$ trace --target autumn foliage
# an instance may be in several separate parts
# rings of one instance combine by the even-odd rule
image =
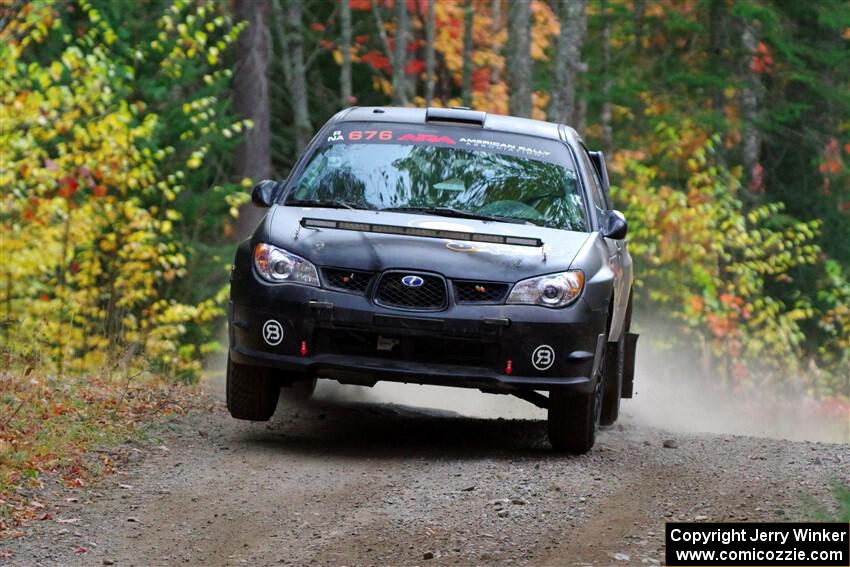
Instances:
[[[707,376],[720,376],[729,387],[758,389],[766,385],[845,408],[850,390],[850,36],[847,2],[828,0],[814,3],[741,0],[731,2],[596,0],[578,4],[574,57],[565,61],[563,1],[531,0],[529,74],[533,118],[546,119],[553,93],[571,92],[573,124],[591,147],[607,149],[615,203],[630,219],[630,246],[636,261],[636,324],[652,315],[673,328],[662,346],[693,350]],[[205,355],[219,347],[213,337],[223,320],[228,265],[232,257],[233,220],[252,180],[234,179],[231,155],[251,122],[233,115],[230,102],[234,42],[246,24],[230,21],[231,3],[182,0],[120,3],[98,0],[56,3],[0,1],[0,156],[2,255],[0,309],[4,350],[15,363],[61,375],[136,369],[189,379],[197,375]],[[268,3],[270,122],[271,167],[283,179],[313,129],[346,104],[388,104],[398,84],[412,105],[425,105],[427,84],[434,82],[434,106],[459,105],[464,98],[464,69],[468,71],[472,107],[504,114],[514,90],[507,68],[509,1],[471,0],[471,50],[464,50],[465,0],[340,0],[344,2],[303,2],[303,25],[294,30],[279,2]],[[341,7],[351,8],[349,89],[341,89],[343,57]],[[297,99],[303,116],[296,122],[291,84],[297,80],[308,96]],[[576,80],[563,85],[554,78],[567,64]],[[297,45],[302,71],[283,65],[294,58]],[[431,6],[435,33],[430,45],[427,30]],[[400,6],[407,17],[405,32],[396,20]],[[428,70],[429,46],[434,52],[433,75]]]
[[[82,0],[78,6],[83,34],[65,34],[62,16],[54,5],[31,3],[20,9],[0,33],[0,109],[4,121],[0,138],[2,202],[4,346],[11,354],[62,373],[137,366],[168,374],[189,377],[198,371],[200,358],[211,348],[212,323],[222,318],[223,289],[191,303],[180,301],[176,291],[195,250],[184,238],[185,208],[191,197],[187,182],[201,180],[190,172],[201,167],[213,144],[231,137],[244,126],[243,122],[215,119],[216,91],[229,74],[216,58],[240,31],[204,8],[177,3],[156,21],[157,36],[147,44],[127,44],[92,5]],[[162,130],[172,127],[153,108],[158,101],[145,98],[136,83],[142,70],[152,63],[161,70],[160,83],[180,85],[184,73],[192,72],[193,91],[181,89],[182,101],[175,109],[186,117],[186,128],[167,137]],[[205,189],[206,197],[225,212],[245,199],[239,187]],[[219,260],[221,273],[226,271],[226,261]]]

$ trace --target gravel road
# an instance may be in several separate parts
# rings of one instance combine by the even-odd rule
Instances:
[[[654,565],[662,560],[664,520],[787,520],[804,518],[815,505],[830,506],[829,483],[850,481],[850,445],[787,441],[723,434],[675,433],[656,428],[629,414],[628,401],[622,423],[602,432],[592,453],[578,458],[551,454],[545,439],[545,421],[530,419],[484,419],[397,404],[325,400],[298,406],[281,406],[273,422],[252,425],[230,419],[219,400],[209,410],[184,417],[170,424],[155,442],[120,449],[126,456],[120,471],[93,488],[56,497],[63,505],[50,521],[33,522],[25,537],[7,543],[12,565],[313,565],[330,566],[405,565]]]

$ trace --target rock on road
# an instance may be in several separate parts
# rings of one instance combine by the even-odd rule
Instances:
[[[130,451],[135,457],[94,488],[74,493],[80,498],[57,512],[56,517],[79,519],[73,523],[33,522],[25,537],[8,543],[12,565],[316,565],[327,566],[412,565],[654,565],[663,559],[663,523],[667,520],[787,520],[804,518],[814,505],[830,506],[829,485],[850,480],[850,452],[847,445],[776,440],[732,435],[669,433],[638,423],[627,414],[621,424],[600,433],[595,450],[581,458],[551,454],[545,439],[545,421],[481,419],[393,404],[321,401],[299,406],[281,406],[271,423],[251,424],[230,419],[220,402],[211,410],[180,418],[153,444]]]

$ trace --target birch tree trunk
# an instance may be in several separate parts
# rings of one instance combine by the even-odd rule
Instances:
[[[752,67],[753,57],[757,54],[758,41],[754,31],[750,25],[745,24],[742,35],[742,41],[744,52],[741,63],[744,74],[744,82],[741,92],[741,112],[743,120],[742,143],[742,159],[746,174],[751,177],[751,189],[755,188],[758,193],[761,186],[757,187],[752,182],[758,175],[757,170],[760,163],[761,144],[762,138],[758,125],[759,115],[759,107],[762,96],[763,87],[760,76]]]
[[[302,17],[303,0],[288,0],[285,2],[286,8],[286,19],[284,24],[287,28],[286,38],[289,58],[292,68],[291,72],[290,87],[292,98],[293,115],[295,132],[296,153],[300,152],[308,143],[312,135],[312,127],[309,115],[306,70],[304,58],[303,24]]]
[[[435,49],[435,0],[427,0],[426,37],[426,106],[431,106],[433,100],[436,80],[435,73],[436,58]]]
[[[472,97],[472,87],[471,83],[472,69],[473,33],[473,20],[474,16],[472,0],[465,0],[464,9],[464,29],[463,52],[462,85],[462,104],[470,108]]]
[[[349,0],[340,0],[341,43],[342,45],[342,64],[340,72],[340,82],[341,106],[345,107],[353,104],[351,51],[352,45],[352,28],[350,4]]]
[[[492,24],[492,36],[494,37],[501,31],[502,9],[502,0],[492,0],[491,8]],[[491,74],[491,84],[498,84],[501,79],[499,67],[493,67]],[[494,54],[498,55],[500,51],[496,45],[493,45],[492,49]]]
[[[608,9],[607,0],[602,0],[601,6],[602,28],[602,69],[603,77],[602,92],[603,100],[601,112],[603,147],[605,153],[610,155],[613,149],[613,138],[611,100],[612,73],[611,64],[610,29],[610,18],[608,14]]]
[[[550,118],[558,122],[570,125],[576,125],[578,116],[577,112],[576,95],[579,73],[584,69],[584,65],[581,61],[581,51],[586,31],[586,0],[559,0],[559,12],[561,20],[561,28],[558,39],[555,66],[555,84],[552,90],[549,110]]]
[[[531,57],[531,2],[523,0],[509,2],[508,21],[507,78],[509,93],[509,110],[510,114],[523,117],[530,117],[532,110],[532,79],[533,61]]]
[[[266,20],[267,14],[267,3],[253,0],[235,0],[234,13],[236,21],[247,21],[249,26],[240,34],[237,44],[237,59],[234,75],[234,111],[239,116],[253,121],[253,128],[249,129],[236,149],[234,157],[234,168],[237,178],[249,178],[258,181],[272,177],[270,114],[270,102],[267,72],[270,56],[270,44]],[[241,208],[236,227],[236,237],[241,239],[250,234],[262,213],[249,205]]]
[[[393,58],[393,103],[398,106],[403,106],[407,104],[406,83],[406,76],[405,72],[406,62],[406,51],[408,31],[408,14],[406,1],[402,0],[395,0],[396,16],[395,56]]]

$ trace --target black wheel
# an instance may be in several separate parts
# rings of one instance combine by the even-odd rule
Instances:
[[[551,391],[549,397],[548,420],[548,436],[550,443],[555,451],[582,454],[588,452],[594,444],[599,423],[603,390],[604,354],[603,350],[602,370],[597,373],[593,391],[586,394],[557,390]]]
[[[625,363],[625,329],[616,343],[606,342],[606,363],[604,371],[602,400],[600,420],[601,425],[612,425],[618,419],[622,389],[622,385]]]
[[[277,406],[280,386],[271,369],[260,367],[255,367],[232,363],[228,356],[226,379],[226,394],[227,406],[231,416],[237,419],[256,421],[268,421],[274,413]]]
[[[302,380],[296,381],[291,383],[291,386],[281,388],[280,394],[283,399],[287,401],[298,402],[303,402],[309,400],[312,396],[316,388],[317,382],[317,378],[307,378]]]

